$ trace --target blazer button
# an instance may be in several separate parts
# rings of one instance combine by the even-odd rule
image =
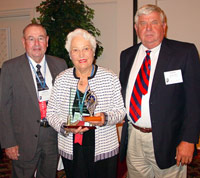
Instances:
[[[35,134],[34,136],[37,138],[39,136]]]
[[[39,119],[38,121],[37,119],[37,123],[40,123]]]

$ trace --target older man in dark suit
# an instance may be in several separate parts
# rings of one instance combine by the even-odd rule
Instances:
[[[135,17],[135,29],[141,41],[142,42],[125,50],[121,53],[120,66],[120,79],[122,87],[122,91],[127,111],[126,123],[123,125],[120,155],[122,160],[126,156],[129,178],[151,178],[156,177],[164,178],[168,177],[172,178],[182,178],[186,177],[186,172],[187,166],[192,160],[195,144],[198,143],[200,119],[200,66],[198,53],[196,47],[192,44],[170,40],[165,38],[166,26],[166,18],[164,12],[158,7],[154,5],[145,5],[138,10]]]
[[[57,165],[58,154],[57,149],[57,133],[48,124],[46,118],[46,105],[48,101],[53,83],[55,78],[59,73],[67,68],[67,66],[64,60],[53,56],[45,55],[48,44],[48,38],[46,31],[41,24],[30,24],[24,28],[22,42],[27,53],[13,59],[6,61],[3,65],[1,73],[0,107],[2,113],[0,118],[1,124],[1,130],[2,138],[1,143],[3,148],[5,148],[6,155],[12,160],[12,178],[34,178],[34,172],[37,170],[36,178],[55,178]]]

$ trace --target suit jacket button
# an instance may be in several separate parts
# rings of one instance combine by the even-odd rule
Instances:
[[[38,121],[37,119],[37,123],[40,123],[39,119]]]
[[[38,137],[35,133],[35,137],[37,138]]]

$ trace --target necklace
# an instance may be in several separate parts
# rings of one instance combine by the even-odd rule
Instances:
[[[87,86],[85,90],[84,95],[81,102],[80,97],[80,96],[78,88],[77,88],[76,92],[78,97],[79,102],[79,106],[81,117],[82,115],[84,103],[86,96],[89,86],[89,84],[87,84]],[[94,72],[94,65],[92,65],[92,71],[90,76],[92,76]],[[80,81],[79,79],[79,84],[82,85],[84,84],[84,81]]]

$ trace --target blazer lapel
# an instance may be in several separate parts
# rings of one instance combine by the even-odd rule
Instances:
[[[38,100],[35,86],[32,74],[28,60],[26,56],[26,54],[24,54],[23,59],[22,58],[20,66],[21,70],[20,69],[21,75],[23,77],[21,77],[24,83],[28,90],[30,95],[37,107],[39,107],[38,104]]]
[[[123,81],[124,79],[123,86],[126,86],[124,90],[124,98],[126,95],[126,88],[127,86],[130,73],[131,70],[135,59],[135,57],[137,53],[138,49],[141,44],[140,42],[136,47],[131,50],[133,51],[128,54],[131,54],[127,57],[128,59],[125,65],[124,70],[125,71],[122,71],[123,76],[122,79]]]
[[[167,66],[168,65],[171,54],[171,52],[170,48],[167,44],[167,39],[164,39],[161,45],[160,53],[159,55],[157,64],[156,69],[154,75],[151,91],[151,96],[153,95],[158,85],[160,85],[164,80],[163,81],[164,77],[164,73]]]
[[[57,71],[56,68],[56,67],[52,61],[52,60],[49,59],[47,54],[46,57],[47,64],[49,68],[52,78],[52,84],[54,84],[55,79],[57,75],[57,72],[55,71]]]

